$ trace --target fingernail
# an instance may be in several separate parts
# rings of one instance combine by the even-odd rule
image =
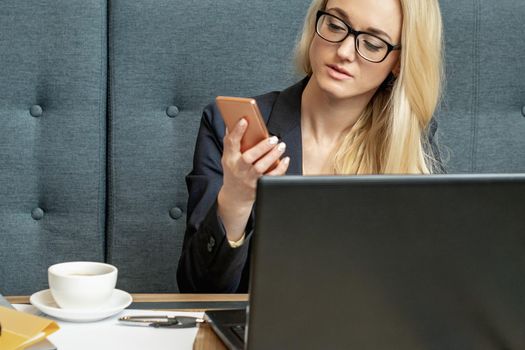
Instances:
[[[240,120],[239,124],[241,127],[245,127],[247,124],[247,122],[244,118]]]
[[[271,136],[273,137],[270,137],[268,142],[269,142],[270,145],[276,145],[278,142],[278,138],[275,136]]]
[[[284,164],[287,165],[289,164],[290,160],[290,158],[289,157],[285,157],[283,160]]]
[[[286,144],[283,142],[282,142],[277,146],[278,150],[278,151],[283,152],[284,152],[284,151],[286,148]]]

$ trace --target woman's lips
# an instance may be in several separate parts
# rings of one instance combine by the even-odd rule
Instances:
[[[348,72],[344,69],[335,65],[327,65],[328,69],[328,74],[333,78],[337,80],[347,80],[353,78],[353,76]]]

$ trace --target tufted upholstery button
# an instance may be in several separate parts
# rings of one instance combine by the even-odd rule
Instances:
[[[176,117],[179,113],[179,108],[176,106],[173,105],[168,107],[167,106],[166,113],[170,118],[172,118]]]
[[[36,207],[38,208],[33,209],[31,213],[32,218],[35,220],[41,220],[44,216],[44,211],[40,208]]]
[[[525,104],[522,108],[521,113],[522,111],[522,116],[525,117]]]
[[[181,218],[183,214],[183,210],[178,207],[171,208],[169,213],[172,219],[177,220]]]
[[[30,109],[30,114],[34,117],[38,117],[42,116],[43,112],[43,110],[41,106],[39,105],[32,105]]]
[[[207,248],[208,252],[212,252],[215,245],[215,240],[213,236],[210,236],[207,246]]]

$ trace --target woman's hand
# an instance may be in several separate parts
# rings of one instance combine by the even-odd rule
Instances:
[[[221,161],[223,169],[223,185],[218,196],[218,210],[230,241],[238,241],[242,236],[255,199],[257,180],[263,175],[284,175],[289,166],[289,156],[282,159],[276,167],[272,169],[273,164],[280,159],[287,146],[283,143],[278,143],[278,138],[274,136],[264,140],[242,153],[240,149],[242,138],[247,128],[248,124],[245,119],[241,119],[230,133],[226,134],[224,138],[224,147]]]

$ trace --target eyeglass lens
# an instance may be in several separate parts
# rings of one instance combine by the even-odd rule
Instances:
[[[383,60],[388,53],[388,49],[387,44],[375,36],[363,33],[360,33],[357,37],[356,43],[357,45],[356,49],[362,57],[370,61],[378,62]],[[330,15],[322,14],[317,23],[317,33],[324,39],[330,42],[342,42],[348,35],[348,28],[346,24],[340,20]]]

